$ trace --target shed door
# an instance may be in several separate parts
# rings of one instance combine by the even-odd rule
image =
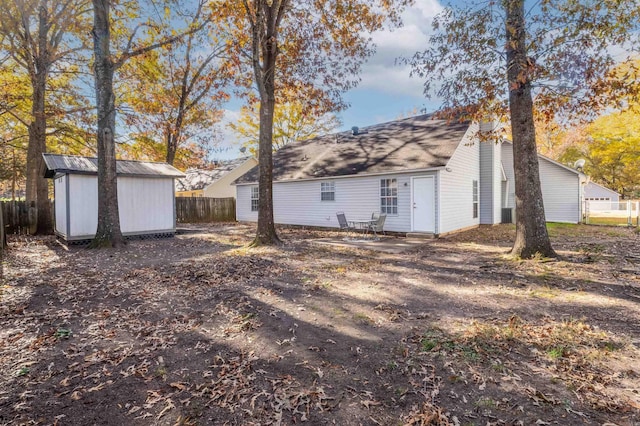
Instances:
[[[419,177],[413,179],[412,205],[413,209],[412,218],[412,227],[414,232],[435,232],[435,196],[434,177]]]

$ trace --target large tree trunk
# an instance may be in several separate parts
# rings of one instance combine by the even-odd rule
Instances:
[[[48,26],[48,14],[45,3],[41,3],[38,10],[38,50],[34,66],[30,73],[32,89],[32,112],[33,122],[28,126],[29,137],[27,155],[27,173],[26,200],[29,206],[34,202],[37,211],[35,229],[36,234],[44,234],[51,233],[53,229],[51,213],[48,196],[48,182],[42,175],[44,167],[42,154],[46,152],[46,126],[45,103],[46,82],[51,64],[47,52],[49,27]]]
[[[281,243],[275,229],[273,210],[273,193],[272,189],[273,171],[273,122],[275,103],[275,73],[278,51],[277,42],[280,8],[286,8],[286,0],[281,2],[263,3],[258,6],[253,31],[253,62],[254,72],[260,94],[260,120],[258,158],[259,164],[259,199],[258,222],[256,236],[252,244],[253,246],[266,245],[276,245]],[[262,65],[260,65],[260,58],[262,58]]]
[[[536,147],[530,74],[531,64],[527,56],[524,5],[524,0],[504,0],[506,13],[507,57],[507,73],[509,89],[509,102],[511,119],[515,180],[516,212],[516,238],[511,253],[518,257],[529,258],[537,254],[547,257],[555,257],[556,254],[551,246],[547,230],[539,174],[539,167]]]
[[[272,158],[273,154],[272,143],[273,120],[275,101],[273,97],[270,99],[262,99],[260,105],[259,157],[259,200],[258,223],[256,236],[253,242],[253,246],[278,244],[281,242],[276,232],[275,228],[273,210],[273,193],[272,189],[273,173],[273,167]]]
[[[275,73],[278,54],[278,29],[279,21],[287,4],[286,0],[278,2],[257,2],[256,13],[252,23],[252,33],[253,67],[257,85],[260,93],[260,133],[258,137],[258,168],[259,172],[258,181],[258,228],[252,246],[280,244],[273,217],[273,116],[276,102],[275,89]]]
[[[96,90],[97,114],[98,118],[97,133],[98,163],[98,222],[97,231],[90,247],[115,247],[120,246],[124,243],[120,228],[117,191],[116,161],[114,136],[115,130],[115,103],[113,89],[113,78],[115,66],[110,53],[110,31],[109,24],[110,0],[93,0],[94,12],[94,26],[93,30],[94,44],[94,71]]]

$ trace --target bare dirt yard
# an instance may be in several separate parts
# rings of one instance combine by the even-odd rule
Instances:
[[[225,224],[200,227],[171,239],[133,241],[121,250],[66,249],[51,238],[13,238],[4,260],[0,302],[0,424],[111,425],[603,425],[640,425],[640,234],[626,228],[550,225],[553,243],[561,258],[518,261],[505,256],[515,232],[512,226],[488,227],[429,242],[399,254],[318,245],[316,238],[341,237],[338,233],[282,228],[283,247],[248,249],[255,228],[245,225]]]

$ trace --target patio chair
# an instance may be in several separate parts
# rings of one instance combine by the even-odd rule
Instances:
[[[355,231],[355,227],[351,226],[347,220],[344,212],[338,212],[336,213],[339,224],[340,230],[353,231]]]
[[[386,235],[383,228],[384,228],[384,224],[386,219],[387,214],[380,214],[375,220],[375,222],[371,221],[373,222],[369,225],[369,231],[374,233],[374,238],[378,238],[378,233],[383,233],[381,234]]]

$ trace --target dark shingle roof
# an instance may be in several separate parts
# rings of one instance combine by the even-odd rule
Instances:
[[[184,178],[175,181],[175,187],[177,191],[190,191],[203,189],[214,182],[220,179],[225,175],[238,167],[251,158],[252,157],[247,156],[225,162],[212,170],[192,169],[187,170]]]
[[[46,169],[43,177],[51,178],[58,174],[64,174],[68,173],[77,174],[97,174],[98,170],[97,162],[97,158],[90,157],[50,154],[43,154]],[[167,163],[123,160],[117,160],[116,165],[116,170],[118,175],[129,176],[166,177],[173,177],[177,178],[185,176],[182,172]]]
[[[450,159],[469,127],[469,123],[449,123],[444,120],[433,119],[431,115],[424,115],[371,126],[360,129],[358,134],[353,136],[351,132],[343,132],[289,144],[275,153],[273,159],[273,167],[274,181],[330,177],[363,174],[393,172],[444,167]],[[238,179],[235,183],[249,183],[258,181],[258,166],[254,168]]]

